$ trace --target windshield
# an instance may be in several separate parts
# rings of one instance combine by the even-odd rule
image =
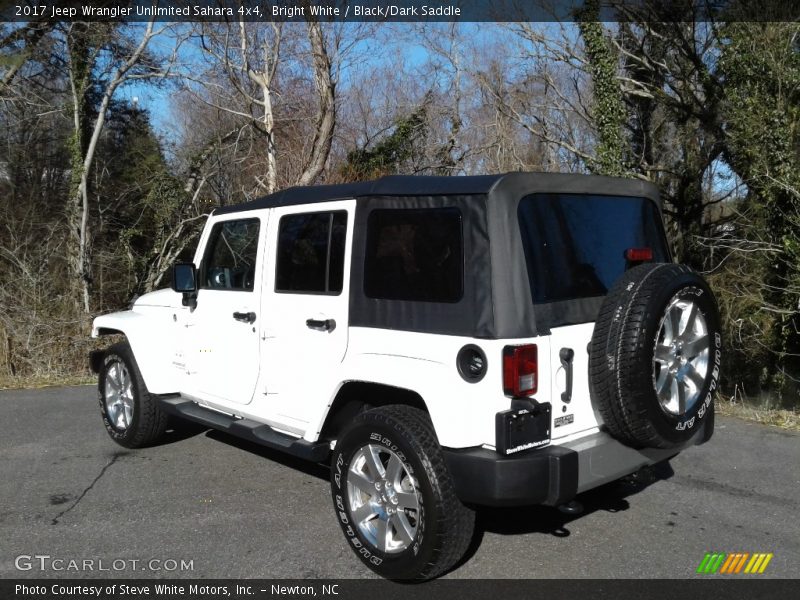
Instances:
[[[534,194],[524,197],[520,202],[518,214],[532,295],[535,304],[606,295],[610,287],[623,273],[627,266],[625,251],[630,248],[652,248],[654,262],[666,262],[669,257],[659,211],[654,202],[645,198],[578,194]]]

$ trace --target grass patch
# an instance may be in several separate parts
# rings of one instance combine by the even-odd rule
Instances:
[[[68,386],[94,384],[97,382],[96,376],[87,375],[35,375],[18,377],[0,376],[0,390],[25,389],[33,389],[60,386]]]
[[[800,414],[796,408],[790,410],[771,407],[767,404],[760,404],[736,398],[728,398],[718,397],[716,401],[716,410],[719,415],[729,416],[766,425],[778,427],[785,430],[800,431]]]

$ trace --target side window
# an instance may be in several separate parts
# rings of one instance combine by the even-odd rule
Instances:
[[[225,221],[215,224],[211,232],[202,263],[200,277],[201,288],[246,291],[253,291],[256,269],[256,261],[260,223],[258,219]]]
[[[330,212],[306,213],[282,216],[279,225],[275,292],[298,293],[340,294],[343,287],[345,243],[347,219],[347,213],[343,211]]]
[[[463,247],[462,216],[457,208],[381,210],[373,210],[368,219],[365,267],[365,292],[368,297],[381,299],[454,303],[463,297]]]

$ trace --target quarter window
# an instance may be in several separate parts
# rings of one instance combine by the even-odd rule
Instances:
[[[341,293],[343,284],[345,243],[347,215],[344,211],[296,214],[282,216],[279,227],[276,278],[276,292],[335,294]]]
[[[458,208],[440,208],[436,209],[382,209],[372,211],[368,218],[366,258],[365,263],[365,292],[367,297],[394,300],[456,303],[463,297],[463,246],[462,217]]]
[[[252,291],[254,287],[258,241],[260,223],[258,219],[222,221],[213,226],[201,268],[201,288],[246,291]]]

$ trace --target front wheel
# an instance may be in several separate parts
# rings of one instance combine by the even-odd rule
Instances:
[[[161,437],[167,427],[167,415],[161,411],[156,399],[147,390],[130,346],[123,342],[110,347],[104,354],[102,365],[99,372],[98,393],[99,404],[104,425],[111,438],[123,447],[136,448],[152,444]]]
[[[367,566],[380,575],[390,579],[431,579],[450,569],[464,555],[471,540],[474,527],[474,512],[462,504],[455,494],[450,476],[428,415],[415,408],[396,405],[371,410],[360,414],[338,440],[332,459],[331,486],[335,512],[349,545]]]

